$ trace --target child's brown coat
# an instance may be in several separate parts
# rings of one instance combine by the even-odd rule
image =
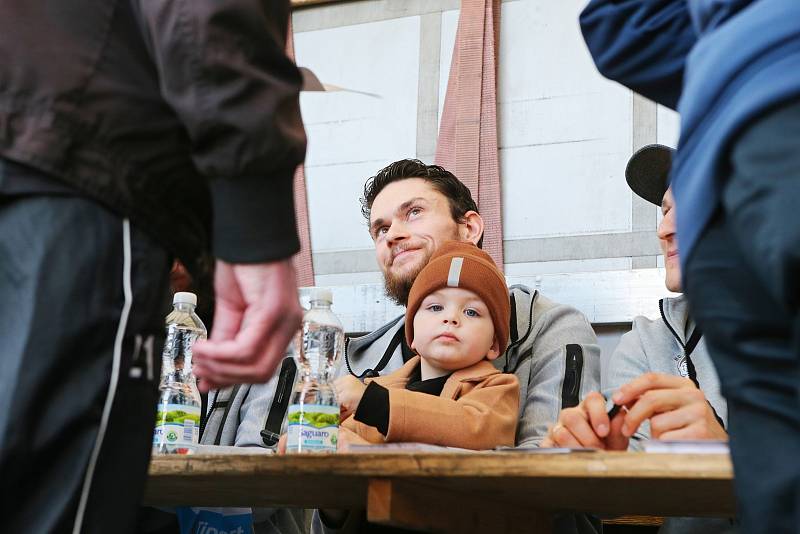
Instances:
[[[448,378],[440,395],[436,396],[404,389],[411,375],[420,363],[420,356],[415,356],[396,371],[388,375],[375,378],[375,382],[389,390],[390,410],[388,431],[385,437],[375,428],[357,421],[351,416],[340,425],[369,443],[404,442],[419,442],[438,445],[471,449],[489,449],[499,446],[514,446],[519,410],[519,384],[515,375],[501,373],[489,361],[484,359],[472,366],[456,371]]]

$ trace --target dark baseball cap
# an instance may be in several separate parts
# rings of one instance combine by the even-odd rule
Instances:
[[[663,197],[669,186],[669,176],[674,149],[660,144],[651,144],[643,147],[634,153],[628,161],[625,171],[626,181],[633,192],[645,200],[657,206],[661,205]]]

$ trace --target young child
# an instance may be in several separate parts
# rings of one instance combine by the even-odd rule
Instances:
[[[503,445],[514,446],[519,404],[519,384],[516,376],[498,371],[491,362],[504,352],[509,338],[510,304],[504,276],[487,253],[470,243],[452,241],[442,245],[416,279],[410,292],[405,321],[405,337],[417,354],[395,372],[362,383],[351,374],[336,380],[336,389],[342,409],[340,440],[351,443],[417,442],[471,449],[488,449]]]

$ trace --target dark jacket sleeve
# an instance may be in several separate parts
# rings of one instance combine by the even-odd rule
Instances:
[[[390,413],[389,392],[386,388],[373,381],[367,385],[367,386],[353,416],[355,420],[370,426],[377,428],[379,432],[385,436],[388,431]]]
[[[209,179],[213,199],[214,219],[213,245],[215,256],[230,262],[262,262],[287,258],[299,249],[293,202],[293,173],[305,154],[306,139],[299,110],[300,73],[285,52],[289,7],[289,0],[137,0],[140,23],[151,50],[158,73],[161,92],[165,100],[184,124],[192,145],[192,159],[199,171]]]
[[[686,0],[592,0],[580,15],[580,23],[584,38],[597,67],[602,75],[620,83],[652,100],[674,109],[681,95],[686,57],[694,45],[697,38],[690,16]]]

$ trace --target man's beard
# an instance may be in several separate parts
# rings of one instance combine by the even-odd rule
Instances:
[[[406,307],[411,288],[416,278],[429,261],[433,253],[426,250],[426,255],[418,265],[410,271],[399,275],[392,275],[388,269],[384,274],[384,281],[386,294],[397,304]]]

